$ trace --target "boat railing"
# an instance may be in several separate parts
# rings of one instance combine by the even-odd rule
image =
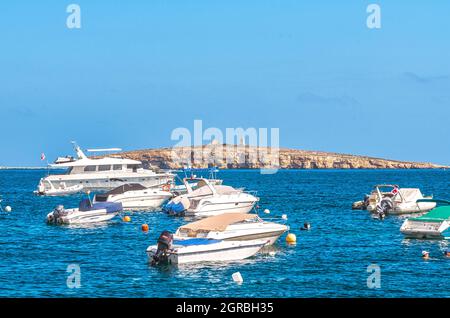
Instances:
[[[246,190],[243,188],[238,189],[240,190],[244,193],[246,193],[252,195],[256,197],[258,193],[258,191],[256,190]]]

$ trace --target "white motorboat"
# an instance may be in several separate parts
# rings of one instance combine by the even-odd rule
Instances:
[[[158,189],[159,188],[147,188],[140,184],[133,183],[135,184],[124,184],[108,192],[101,194],[96,194],[93,199],[94,204],[100,202],[120,202],[122,205],[124,210],[143,210],[147,209],[154,210],[159,208],[168,200],[173,196],[171,192]]]
[[[74,194],[79,193],[83,190],[83,185],[81,184],[76,184],[71,186],[67,186],[65,182],[60,182],[56,188],[54,184],[43,179],[41,179],[38,186],[38,189],[33,192],[37,195],[48,196],[57,196],[70,195]]]
[[[188,182],[189,180],[185,178],[183,182],[187,190],[187,194],[181,195],[176,197],[170,201],[164,206],[163,210],[172,215],[192,216],[199,217],[205,217],[228,213],[249,213],[259,200],[256,196],[241,189],[236,189],[230,186],[220,185],[213,185],[206,179],[202,178],[198,178],[197,189],[193,190]]]
[[[191,189],[195,190],[198,186],[198,181],[197,183],[198,178],[203,178],[202,176],[198,177],[195,173],[202,173],[203,169],[195,169],[188,167],[181,171],[184,172],[185,176],[189,183]],[[209,183],[213,185],[223,185],[223,180],[217,178],[218,169],[214,167],[208,169],[209,176],[207,177]],[[170,191],[176,195],[176,196],[188,193],[185,184],[179,185],[173,185]]]
[[[77,158],[67,157],[57,159],[50,167],[55,168],[60,168],[68,171],[64,174],[51,174],[40,180],[38,192],[47,192],[53,189],[61,189],[61,183],[67,188],[71,188],[75,186],[82,186],[84,190],[110,190],[127,183],[138,183],[148,188],[161,186],[165,184],[173,182],[174,174],[164,172],[158,173],[152,170],[143,168],[142,162],[134,160],[117,157],[105,157],[96,159],[87,157],[80,147],[73,143]],[[89,149],[90,152],[99,152],[113,151],[121,150],[118,148],[110,149]]]
[[[147,247],[147,253],[150,261],[153,265],[162,264],[179,264],[199,262],[218,262],[240,260],[253,256],[265,246],[268,242],[267,240],[235,241],[228,241],[200,238],[196,238],[180,240],[173,240],[172,234],[168,231],[164,231],[158,240],[158,244]]]
[[[441,239],[446,237],[446,235],[450,235],[448,230],[450,227],[450,201],[440,200],[426,200],[420,200],[423,202],[433,201],[434,203],[443,204],[443,206],[439,206],[430,211],[422,216],[405,220],[400,229],[400,230],[407,238],[430,239]]]
[[[89,198],[81,201],[78,208],[66,209],[61,205],[57,206],[54,210],[47,215],[46,221],[50,224],[81,224],[103,222],[111,219],[123,210],[121,203],[110,202],[92,203]]]
[[[290,229],[288,225],[263,220],[257,214],[239,213],[228,213],[202,219],[179,227],[173,237],[178,240],[193,238],[204,238],[222,240],[231,240],[236,241],[261,239],[268,240],[268,245],[272,245],[284,233]]]
[[[425,212],[433,209],[436,205],[436,203],[431,201],[419,201],[423,199],[432,199],[432,196],[424,197],[419,188],[400,188],[396,185],[382,184],[384,185],[376,185],[370,195],[367,195],[364,201],[358,201],[353,204],[353,209],[367,209],[367,211],[388,214],[404,214]]]

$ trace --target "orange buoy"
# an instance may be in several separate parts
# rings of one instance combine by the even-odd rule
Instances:
[[[286,237],[286,242],[289,244],[295,244],[296,242],[296,235],[292,233],[289,233]]]
[[[142,224],[141,228],[142,230],[142,231],[146,232],[150,229],[149,228],[148,224]]]
[[[131,220],[132,219],[128,216],[124,216],[123,219],[124,222],[130,222]]]

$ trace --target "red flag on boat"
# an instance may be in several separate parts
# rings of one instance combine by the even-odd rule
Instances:
[[[395,188],[390,192],[395,195],[396,194],[398,193],[398,188],[397,187],[393,187]]]
[[[41,161],[45,160],[45,158],[46,158],[44,153],[41,153]]]

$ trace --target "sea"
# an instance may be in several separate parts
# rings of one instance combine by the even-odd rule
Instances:
[[[107,223],[88,227],[54,226],[45,224],[45,217],[57,205],[61,204],[68,208],[77,206],[83,195],[60,197],[40,197],[33,194],[40,178],[48,173],[44,170],[0,170],[0,194],[3,200],[2,207],[11,206],[12,212],[0,212],[0,297],[275,297],[450,297],[450,259],[442,254],[450,247],[447,240],[427,240],[405,239],[399,230],[406,216],[389,216],[381,220],[364,211],[351,209],[352,202],[363,199],[375,184],[384,183],[397,184],[401,187],[416,187],[435,198],[450,199],[450,171],[442,170],[281,170],[273,174],[261,174],[259,170],[223,170],[218,173],[224,184],[256,191],[260,199],[258,212],[262,217],[279,218],[286,213],[291,233],[296,234],[297,244],[287,244],[284,234],[270,252],[261,253],[249,259],[234,262],[153,267],[148,262],[145,248],[155,243],[162,230],[173,230],[191,220],[169,216],[161,212],[128,212],[131,222],[124,222],[120,216]],[[239,285],[231,278],[234,272],[241,272],[244,281]],[[430,260],[424,260],[421,253],[425,250],[430,251]],[[300,230],[305,222],[312,224],[309,231]],[[140,226],[145,223],[149,225],[149,232],[143,232]],[[271,214],[262,213],[267,208]]]

